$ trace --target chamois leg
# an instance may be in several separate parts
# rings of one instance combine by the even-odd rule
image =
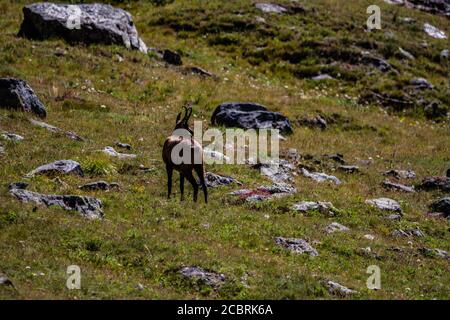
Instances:
[[[168,191],[168,199],[170,199],[170,197],[172,189],[172,183],[173,169],[170,165],[166,165],[166,169],[168,180],[168,185],[167,183]]]
[[[197,182],[192,173],[193,172],[188,172],[190,173],[186,174],[186,178],[190,183],[193,187],[194,191],[194,194],[193,199],[195,203],[197,201],[198,189],[199,188]]]
[[[205,203],[209,202],[208,201],[208,196],[207,187],[205,182],[205,178],[204,171],[202,166],[197,165],[194,168],[199,178],[202,188],[204,195]]]
[[[184,186],[185,178],[183,174],[181,172],[180,175],[180,185],[181,201],[185,200],[184,199]]]

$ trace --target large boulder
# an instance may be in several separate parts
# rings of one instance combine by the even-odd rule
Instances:
[[[0,78],[0,109],[1,107],[17,110],[21,110],[34,113],[40,117],[46,117],[46,110],[43,104],[36,95],[33,90],[24,80],[13,78]]]
[[[450,216],[450,197],[445,197],[440,199],[439,199],[434,202],[430,205],[431,210],[434,212],[442,213],[445,217],[449,218]]]
[[[32,39],[41,40],[52,38],[61,38],[71,43],[83,43],[90,44],[97,43],[111,45],[111,44],[122,45],[129,49],[138,50],[147,54],[147,46],[139,37],[131,16],[127,11],[112,6],[107,4],[90,4],[70,5],[45,2],[28,5],[23,8],[24,19],[20,28],[19,35],[20,36]]]
[[[247,129],[278,129],[282,133],[292,133],[292,128],[289,119],[281,114],[280,113],[268,111],[266,107],[256,103],[238,102],[228,102],[220,105],[215,109],[211,118],[211,124],[223,125],[229,127],[237,127]]]

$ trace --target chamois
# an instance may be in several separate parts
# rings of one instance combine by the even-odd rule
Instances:
[[[193,187],[194,191],[193,199],[196,203],[199,188],[198,184],[193,175],[193,169],[197,173],[204,194],[205,202],[207,204],[207,187],[205,183],[205,179],[203,155],[203,150],[201,144],[194,140],[193,135],[193,131],[189,128],[188,121],[192,113],[192,106],[187,107],[183,106],[185,113],[183,119],[181,119],[182,111],[178,113],[174,130],[171,135],[167,138],[164,144],[162,154],[163,160],[166,166],[166,170],[168,179],[168,198],[170,198],[172,187],[172,178],[174,169],[180,173],[180,184],[181,200],[184,201],[184,180],[187,179]],[[183,150],[190,150],[190,161],[185,161],[184,157],[179,164],[174,163],[172,156],[172,152],[175,147],[181,151],[178,155],[183,157]],[[181,134],[178,130],[180,129],[184,130]],[[194,158],[198,161],[200,163],[195,163]]]

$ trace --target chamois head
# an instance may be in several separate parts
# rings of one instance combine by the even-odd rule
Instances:
[[[192,107],[190,106],[183,106],[183,108],[185,112],[183,119],[181,119],[181,116],[183,111],[179,112],[176,119],[176,124],[174,130],[174,131],[178,129],[184,129],[188,131],[192,136],[193,134],[193,132],[191,128],[190,130],[188,123],[189,119],[192,114]]]

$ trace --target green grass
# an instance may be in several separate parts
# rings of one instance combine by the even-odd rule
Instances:
[[[77,133],[88,140],[76,142],[29,124],[28,115],[0,110],[0,129],[22,135],[27,139],[17,144],[4,143],[6,155],[0,158],[0,269],[12,279],[18,291],[0,287],[0,298],[43,299],[119,299],[225,298],[236,299],[315,299],[332,298],[320,283],[325,279],[331,279],[358,291],[357,299],[446,299],[450,297],[448,260],[420,255],[418,249],[424,247],[450,250],[449,222],[426,217],[428,203],[443,194],[436,191],[407,194],[385,191],[380,184],[384,178],[380,173],[390,168],[414,169],[418,176],[416,182],[428,175],[441,175],[448,168],[450,144],[448,123],[436,123],[426,120],[419,106],[405,114],[388,112],[377,105],[360,105],[357,101],[367,88],[387,88],[394,93],[401,82],[414,76],[424,76],[438,88],[429,95],[448,107],[448,63],[436,60],[436,56],[449,42],[430,39],[415,25],[403,25],[392,22],[393,15],[414,17],[420,23],[429,22],[449,33],[448,22],[445,18],[377,2],[382,8],[384,30],[368,34],[363,31],[368,1],[300,1],[308,9],[305,14],[277,16],[259,13],[248,1],[176,1],[165,6],[155,6],[145,0],[120,4],[132,13],[140,35],[149,46],[180,50],[185,65],[198,65],[220,76],[220,81],[182,74],[179,69],[165,66],[155,58],[114,46],[71,46],[60,40],[36,42],[16,37],[22,18],[21,8],[27,1],[5,1],[0,2],[0,76],[22,77],[31,85],[48,109],[48,123]],[[238,188],[233,186],[210,190],[210,202],[193,204],[190,185],[184,202],[180,202],[176,174],[172,199],[166,200],[166,176],[160,153],[164,140],[171,131],[179,108],[186,100],[195,102],[193,119],[204,120],[207,127],[213,110],[221,101],[257,101],[293,120],[317,114],[339,114],[342,120],[323,131],[298,126],[280,148],[296,148],[303,154],[317,155],[343,153],[349,164],[371,157],[374,164],[362,168],[362,175],[349,175],[323,167],[345,182],[340,187],[315,183],[300,176],[294,178],[298,194],[254,206],[238,203],[228,193]],[[46,193],[95,195],[104,202],[105,220],[88,222],[75,213],[17,202],[8,192],[8,184],[22,179],[25,174],[39,165],[60,159],[71,159],[81,162],[87,177],[62,176],[65,186],[45,177],[30,178],[30,190]],[[360,47],[376,48],[373,53],[386,58],[401,74],[367,74],[368,66],[353,65],[343,58],[329,72],[343,75],[340,80],[318,84],[303,77],[325,66],[328,58],[316,54],[325,48],[332,57],[343,57]],[[229,282],[218,292],[180,278],[174,271],[184,265],[195,265],[227,274]],[[206,170],[233,176],[250,188],[269,182],[248,166],[211,165]],[[401,222],[386,221],[385,214],[364,205],[364,199],[385,196],[401,201],[405,216]],[[337,217],[329,218],[319,213],[303,216],[290,211],[291,204],[304,200],[331,201],[340,211]],[[283,251],[273,243],[276,236],[306,238],[319,252],[319,257],[312,258]],[[107,157],[98,151],[118,141],[131,143],[138,159],[124,162]],[[121,189],[108,192],[87,192],[77,189],[80,184],[100,179],[120,183]],[[82,272],[82,290],[69,291],[65,286],[67,265],[80,265]],[[382,269],[382,290],[366,290],[366,268],[374,263]],[[413,239],[394,238],[389,234],[397,228],[420,227],[427,236]],[[416,61],[404,63],[391,52],[396,45],[416,55]],[[351,232],[326,235],[324,227],[334,221],[347,225]],[[251,25],[256,15],[264,16],[269,26]],[[359,248],[372,248],[373,256],[362,255]],[[155,170],[145,173],[136,169],[140,164]],[[386,39],[387,30],[394,30],[396,40]],[[363,238],[368,232],[376,237],[373,242]],[[389,249],[393,246],[404,248],[400,254]],[[423,39],[430,43],[427,49],[419,45]],[[68,51],[65,56],[55,55],[61,49]],[[135,289],[139,282],[145,286],[144,290]],[[125,59],[118,63],[117,54]]]

